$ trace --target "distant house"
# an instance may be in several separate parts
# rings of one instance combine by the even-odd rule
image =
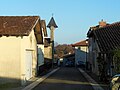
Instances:
[[[51,41],[50,43],[50,38],[48,37],[46,37],[44,38],[45,42],[45,48],[44,49],[45,53],[44,57],[47,59],[52,59],[51,49],[52,49],[50,45]]]
[[[114,67],[113,60],[113,53],[112,53],[115,49],[119,49],[120,47],[120,22],[116,22],[118,23],[109,24],[108,26],[108,24],[102,27],[100,27],[96,29],[92,29],[91,27],[87,35],[89,39],[88,42],[89,40],[89,53],[88,57],[89,63],[91,66],[92,72],[93,72],[98,75],[104,74],[104,76],[108,76],[106,75],[112,76],[113,74],[113,65]]]
[[[45,37],[47,37],[47,33],[46,24],[45,20],[40,20],[40,29],[42,37],[41,38],[43,41],[43,43],[39,44],[37,44],[38,50],[37,49],[38,62],[38,75],[43,72],[44,64],[45,48],[44,46],[46,45],[45,41]]]
[[[45,38],[44,36],[44,58],[45,68],[47,69],[51,68],[52,64],[52,48],[50,44],[51,44],[50,37],[46,36]]]
[[[0,16],[0,78],[4,78],[6,80],[4,81],[14,80],[20,82],[21,80],[23,84],[25,80],[29,80],[31,77],[35,77],[36,76],[38,72],[38,67],[41,65],[40,60],[44,61],[42,60],[43,55],[41,50],[44,49],[43,44],[43,36],[41,28],[41,21],[39,16]]]
[[[83,40],[83,41],[78,42],[74,44],[71,45],[75,48],[75,64],[76,66],[79,61],[86,63],[87,62],[87,58],[88,48],[88,44],[87,40]]]

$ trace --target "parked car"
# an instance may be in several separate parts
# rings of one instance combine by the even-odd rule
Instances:
[[[77,63],[77,67],[85,67],[85,62],[81,61],[78,61]]]
[[[110,83],[110,90],[120,90],[120,74],[117,74],[113,76]]]
[[[74,62],[70,61],[67,61],[65,65],[66,67],[70,67],[74,66]]]

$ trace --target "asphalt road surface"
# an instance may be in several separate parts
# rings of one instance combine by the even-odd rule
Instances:
[[[78,70],[79,69],[77,69],[73,67],[63,67],[61,68],[56,72],[48,78],[34,88],[33,90],[94,90],[90,84],[89,83],[84,77]]]

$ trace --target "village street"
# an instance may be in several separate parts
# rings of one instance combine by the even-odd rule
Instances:
[[[93,88],[86,79],[79,71],[79,70],[73,67],[63,67],[61,68],[56,72],[41,83],[32,90],[89,90],[87,89],[91,90],[95,90]]]

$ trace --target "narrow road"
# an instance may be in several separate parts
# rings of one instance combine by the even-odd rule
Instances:
[[[92,86],[89,84],[89,83],[84,77],[78,70],[79,69],[77,69],[73,67],[63,67],[61,68],[56,72],[52,75],[37,86],[32,90],[93,90]]]

